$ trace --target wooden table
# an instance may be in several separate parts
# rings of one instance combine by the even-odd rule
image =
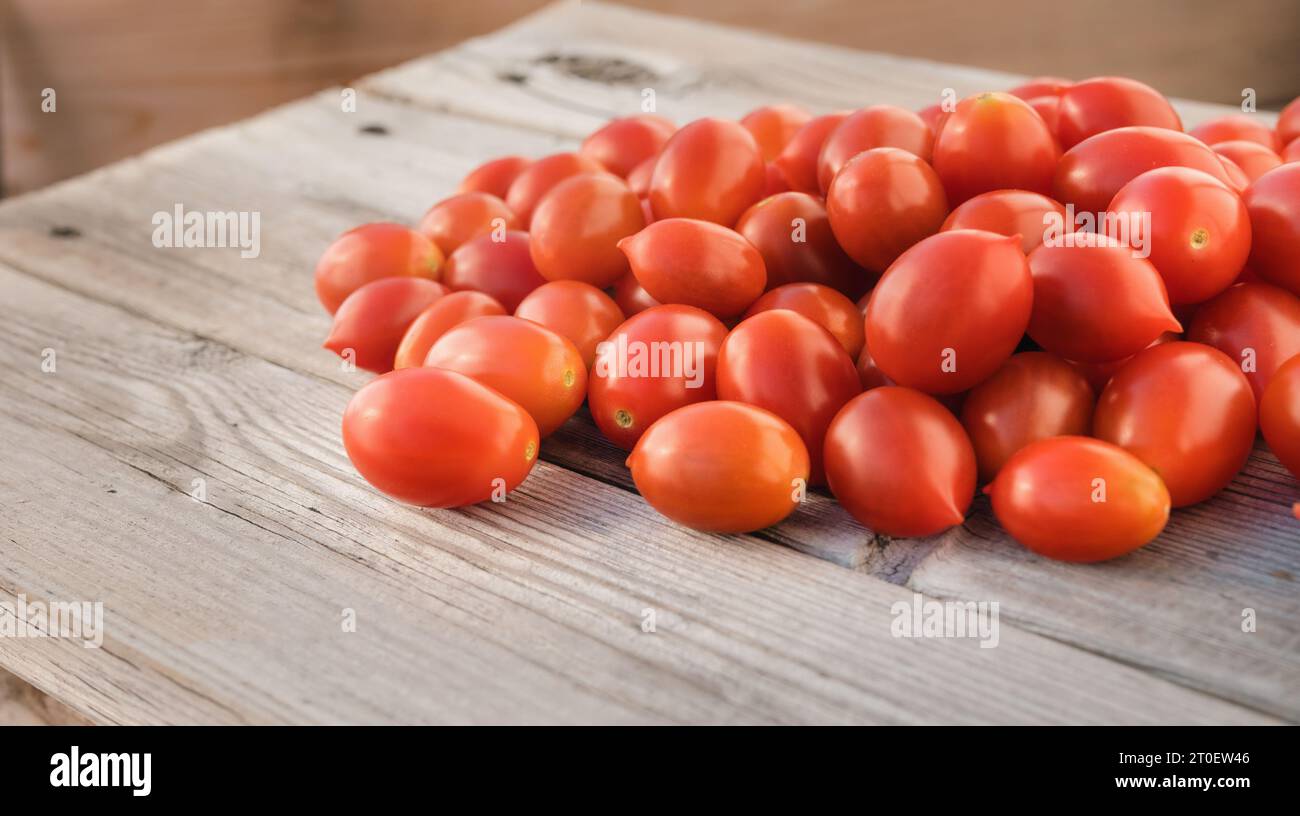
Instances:
[[[709,536],[673,526],[631,490],[621,456],[581,417],[545,443],[535,472],[506,503],[454,511],[419,510],[386,500],[360,480],[343,453],[337,426],[347,398],[365,380],[319,347],[328,325],[310,284],[315,258],[338,232],[370,219],[413,221],[478,161],[510,151],[536,155],[568,147],[605,118],[638,110],[642,87],[655,88],[659,112],[681,122],[703,114],[737,116],[766,101],[790,100],[820,110],[886,102],[920,108],[950,86],[959,94],[1013,85],[1017,77],[787,41],[587,2],[557,6],[504,31],[364,79],[355,113],[342,112],[337,89],[171,145],[0,206],[0,283],[5,381],[0,391],[0,600],[102,600],[106,639],[98,650],[67,639],[0,638],[0,665],[98,722],[718,722],[722,723],[1111,722],[1261,723],[1300,720],[1300,526],[1288,513],[1298,485],[1262,447],[1236,482],[1212,501],[1178,512],[1157,542],[1113,563],[1074,567],[1037,558],[1001,535],[981,499],[965,525],[929,540],[890,540],[859,527],[830,499],[818,495],[783,525],[750,536]],[[155,249],[151,216],[180,204],[187,209],[261,212],[261,257],[241,260],[238,249]],[[939,600],[998,601],[1001,627],[996,649],[965,639],[893,638],[891,606],[916,594]],[[1190,123],[1219,109],[1180,102]],[[1242,632],[1245,608],[1256,610],[1257,631]],[[45,349],[56,350],[57,370],[44,372]]]

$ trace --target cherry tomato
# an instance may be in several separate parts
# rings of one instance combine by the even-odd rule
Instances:
[[[636,488],[654,509],[677,523],[699,530],[720,533],[742,533],[769,527],[782,521],[798,506],[809,472],[809,455],[795,430],[774,414],[751,405],[726,401],[711,401],[679,408],[653,424],[636,444],[627,460]]]
[[[1033,78],[1027,82],[1009,90],[1007,93],[1027,101],[1033,98],[1047,96],[1058,97],[1074,83],[1070,80],[1051,76],[1042,76]]]
[[[467,174],[456,189],[456,193],[483,192],[504,200],[511,184],[518,175],[533,162],[530,158],[514,155],[491,160],[480,165]]]
[[[639,197],[644,199],[648,196],[655,163],[657,159],[657,154],[642,161],[628,174],[626,178],[629,188]]]
[[[610,286],[629,271],[627,259],[618,247],[618,242],[642,229],[645,225],[639,201],[622,180],[609,173],[577,175],[561,181],[540,200],[534,210],[530,231],[530,253],[538,273],[548,280],[577,280],[599,287]]]
[[[580,353],[588,370],[594,361],[597,345],[624,322],[624,315],[612,298],[599,289],[578,281],[563,280],[550,282],[536,289],[522,300],[515,312],[515,317],[532,320],[571,340]]]
[[[399,501],[430,507],[456,507],[474,504],[493,498],[501,488],[512,490],[523,481],[536,461],[539,438],[535,423],[521,407],[494,390],[455,372],[431,368],[412,368],[385,374],[364,385],[351,399],[343,416],[342,435],[348,455],[360,474],[373,486]]]
[[[477,317],[505,314],[505,310],[495,299],[484,293],[475,291],[451,292],[436,300],[422,312],[409,326],[399,345],[394,358],[394,369],[423,366],[430,347],[450,328]]]
[[[531,258],[529,233],[511,230],[505,234],[503,242],[494,241],[492,235],[481,236],[465,244],[450,257],[444,271],[443,280],[451,290],[480,290],[493,297],[510,313],[527,294],[546,282],[538,273]]]
[[[775,104],[755,109],[741,119],[740,123],[754,138],[766,163],[776,158],[799,130],[811,120],[812,116],[802,108],[789,104]]]
[[[389,371],[393,368],[396,351],[409,326],[423,310],[449,291],[442,284],[422,278],[406,277],[391,277],[374,281],[356,290],[338,307],[330,333],[322,346],[365,370],[380,373]]]
[[[1282,144],[1289,144],[1300,137],[1300,96],[1290,102],[1281,112],[1277,121],[1276,130]]]
[[[663,303],[677,303],[695,306],[723,318],[740,315],[765,289],[766,276],[762,255],[736,231],[711,222],[684,218],[669,218],[652,224],[636,234],[620,241],[617,246],[626,254],[637,280],[651,296]]]
[[[588,136],[581,145],[580,154],[598,163],[619,177],[627,177],[639,164],[656,156],[677,128],[674,124],[663,117],[651,114],[642,114],[612,120]]]
[[[1045,244],[1031,253],[1028,260],[1033,279],[1033,309],[1028,328],[1029,336],[1046,350],[1076,362],[1099,363],[1128,357],[1147,347],[1164,331],[1182,332],[1182,328],[1170,310],[1167,295],[1158,272],[1150,262],[1134,255],[1134,251],[1102,236],[1074,232],[1057,245]]]
[[[888,105],[876,105],[851,113],[832,131],[823,144],[817,162],[818,186],[823,193],[828,189],[835,174],[854,156],[871,149],[885,147],[898,148],[913,154],[926,162],[930,161],[935,139],[929,127],[917,114],[899,107]]]
[[[856,366],[863,391],[887,385],[895,384],[878,369],[870,355],[869,349],[864,345],[862,351],[859,353]]]
[[[825,467],[829,488],[845,509],[864,525],[877,533],[900,537],[929,536],[962,522],[976,485],[976,456],[962,426],[946,408],[929,396],[907,388],[882,385],[851,399],[833,419],[825,437]]]
[[[551,155],[535,161],[519,174],[509,188],[505,201],[517,217],[519,223],[525,229],[529,228],[534,208],[545,194],[561,181],[581,173],[603,172],[605,168],[595,160],[578,153],[566,152]]]
[[[1016,239],[977,230],[954,230],[929,237],[902,255],[888,270],[874,289],[865,317],[866,341],[877,367],[897,384],[935,394],[954,394],[969,389],[994,373],[1011,355],[1022,338],[1033,307],[1034,286],[1027,261]]]
[[[781,172],[792,190],[819,195],[821,189],[818,180],[818,159],[822,148],[828,136],[848,115],[847,110],[815,117],[805,124],[791,139],[773,163]]]
[[[748,131],[738,123],[719,119],[705,118],[690,123],[675,133],[661,151],[652,174],[649,198],[656,219],[685,218],[704,220],[730,227],[748,207],[762,197],[766,180],[765,167],[758,145]]]
[[[443,252],[450,254],[464,244],[477,237],[505,230],[517,229],[520,223],[510,208],[500,199],[487,193],[471,192],[454,195],[434,205],[422,218],[417,230],[438,245]]]
[[[1045,231],[1050,219],[1056,219],[1064,225],[1066,217],[1065,208],[1058,202],[1044,195],[1023,190],[998,190],[981,194],[969,199],[954,209],[943,223],[941,231],[957,229],[973,229],[984,230],[1007,236],[1020,236],[1022,251],[1027,254],[1042,244]]]
[[[1277,133],[1264,122],[1243,114],[1233,114],[1215,118],[1201,124],[1188,131],[1190,135],[1211,146],[1224,142],[1239,140],[1255,142],[1275,153],[1281,149],[1282,145]]]
[[[605,437],[615,444],[630,450],[646,428],[671,411],[686,405],[716,398],[716,363],[719,349],[727,333],[726,327],[715,317],[700,309],[682,305],[663,305],[650,308],[630,318],[597,347],[597,356],[591,371],[588,398],[593,419]]]
[[[832,181],[827,197],[827,212],[833,233],[847,254],[857,263],[874,273],[880,274],[907,249],[922,239],[938,232],[948,212],[947,200],[940,179],[928,164],[913,154],[896,148],[877,148],[857,155],[845,165]]]
[[[1214,299],[1201,306],[1190,326],[1186,339],[1215,347],[1235,361],[1251,383],[1256,399],[1260,400],[1269,381],[1281,364],[1300,352],[1300,300],[1283,289],[1264,283],[1241,283],[1233,286]]]
[[[1069,361],[1087,380],[1095,393],[1100,393],[1116,372],[1133,357],[1129,356],[1118,360],[1098,363],[1087,363],[1075,361]],[[1164,332],[1146,348],[1181,339],[1181,334],[1173,332]]]
[[[834,288],[853,298],[859,297],[869,286],[870,276],[852,261],[837,242],[831,228],[825,205],[819,198],[801,192],[786,192],[765,198],[748,209],[736,224],[736,230],[752,244],[763,257],[769,290],[789,283],[800,282],[813,282]]]
[[[1181,120],[1166,98],[1153,88],[1135,80],[1121,77],[1097,77],[1072,84],[1061,93],[1058,129],[1062,147],[1068,149],[1092,136],[1106,131],[1133,126],[1146,126],[1182,132]]]
[[[493,388],[523,407],[535,421],[541,438],[557,430],[581,405],[586,395],[587,371],[577,348],[565,337],[533,321],[507,316],[487,316],[473,319],[450,329],[435,342],[426,356],[425,365],[459,372]]]
[[[793,283],[771,289],[752,304],[745,314],[746,319],[765,310],[784,309],[798,313],[818,324],[835,338],[851,358],[856,359],[865,343],[863,315],[854,302],[839,292],[826,286],[814,283]]]
[[[1260,404],[1259,423],[1265,439],[1273,453],[1292,474],[1300,479],[1300,353],[1277,369],[1262,397]]]
[[[1282,164],[1282,158],[1275,152],[1254,141],[1237,140],[1218,142],[1211,148],[1220,156],[1230,160],[1242,170],[1248,182],[1252,182],[1264,173]]]
[[[995,481],[984,490],[991,495],[994,515],[1013,538],[1032,551],[1049,558],[1073,562],[1098,562],[1128,553],[1152,541],[1166,526],[1170,509],[1170,494],[1158,475],[1135,456],[1110,443],[1080,436],[1061,436],[1036,441],[1016,452],[1004,465]]]
[[[1250,266],[1260,277],[1295,294],[1300,296],[1300,164],[1290,163],[1281,166],[1264,174],[1247,188],[1244,199],[1250,217],[1253,239],[1250,256]]]
[[[402,225],[387,223],[373,223],[360,226],[343,234],[326,249],[315,268],[315,288],[319,300],[330,314],[334,314],[345,299],[363,285],[387,277],[406,276],[436,279],[445,260],[439,247],[424,236]]]
[[[1062,154],[1055,138],[1042,118],[1024,101],[1006,93],[983,93],[960,101],[934,144],[933,167],[943,184],[950,204],[956,205],[978,194],[1003,189],[1021,189],[1044,194],[1051,193],[1053,174]]]
[[[635,276],[630,272],[615,284],[613,295],[615,302],[626,317],[630,317],[647,309],[661,304],[647,293],[640,285]]]

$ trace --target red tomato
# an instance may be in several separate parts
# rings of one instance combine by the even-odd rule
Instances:
[[[408,328],[424,309],[447,293],[447,288],[439,283],[425,279],[410,277],[391,277],[374,281],[358,289],[343,302],[336,312],[331,330],[323,346],[364,370],[380,373],[389,371],[393,368],[396,351]]]
[[[1262,175],[1245,191],[1244,200],[1249,214],[1253,238],[1249,264],[1260,277],[1300,296],[1300,163],[1283,165]]]
[[[522,156],[512,155],[491,160],[480,165],[467,174],[456,189],[455,193],[483,192],[504,200],[511,184],[520,173],[531,164],[532,160]]]
[[[1300,96],[1290,102],[1281,112],[1278,119],[1276,129],[1281,142],[1288,145],[1300,137]]]
[[[1007,93],[1027,101],[1033,98],[1048,96],[1058,97],[1073,84],[1071,80],[1049,76],[1043,76],[1034,78],[1023,84],[1011,89]]]
[[[1199,309],[1187,334],[1187,339],[1212,346],[1225,353],[1236,362],[1251,383],[1257,400],[1261,399],[1267,384],[1281,364],[1300,352],[1300,300],[1284,290],[1265,283],[1244,283],[1235,285]]]
[[[763,258],[756,249],[736,231],[705,221],[683,218],[669,218],[652,224],[636,234],[620,241],[618,246],[626,255],[637,280],[651,296],[663,303],[679,303],[698,307],[724,318],[739,315],[763,292],[766,280]]]
[[[467,242],[480,236],[518,228],[520,223],[510,208],[500,199],[487,193],[472,192],[455,195],[436,204],[423,216],[417,230],[438,245],[443,252],[450,254]]]
[[[929,163],[934,143],[934,137],[928,125],[917,114],[899,107],[888,105],[876,105],[851,113],[832,131],[823,144],[817,162],[818,186],[823,193],[828,189],[834,176],[854,156],[871,149],[885,147],[897,148],[911,153]]]
[[[448,293],[426,308],[411,324],[404,335],[395,355],[394,368],[398,369],[422,366],[430,348],[444,333],[454,326],[477,317],[506,314],[504,309],[493,297],[473,290]]]
[[[1201,124],[1188,131],[1190,135],[1211,146],[1228,141],[1243,140],[1257,143],[1275,153],[1282,148],[1281,142],[1276,132],[1264,122],[1243,114],[1234,114],[1217,117]]]
[[[1046,194],[1051,192],[1053,173],[1062,154],[1053,135],[1044,121],[1028,104],[1016,97],[999,93],[983,93],[960,101],[934,144],[933,168],[943,183],[949,203],[958,204],[980,193],[1011,188]]]
[[[1171,342],[1143,350],[1116,373],[1099,398],[1094,417],[1093,436],[1120,446],[1139,458],[1160,475],[1176,508],[1208,499],[1228,484],[1245,463],[1254,444],[1256,429],[1256,404],[1249,383],[1234,362],[1218,350],[1199,343]]]
[[[639,163],[626,177],[629,188],[639,197],[644,199],[648,196],[655,163],[657,159],[657,154]]]
[[[993,483],[984,490],[991,495],[993,513],[1010,535],[1033,552],[1053,559],[1075,562],[1097,562],[1126,554],[1150,542],[1163,530],[1170,512],[1170,496],[1159,476],[1133,455],[1112,444],[1080,436],[1062,436],[1040,440],[1021,449],[1008,460]]]
[[[568,339],[549,329],[531,321],[509,316],[485,316],[452,327],[434,343],[426,356],[425,365],[455,371],[470,377],[494,389],[523,407],[537,424],[538,433],[544,437],[555,431],[581,406],[586,394],[587,371],[579,351]]]
[[[518,175],[508,190],[505,201],[517,217],[524,230],[529,228],[534,208],[544,195],[562,180],[583,173],[603,172],[605,168],[596,161],[578,153],[569,152],[554,154],[535,161]]]
[[[1218,142],[1211,148],[1220,156],[1230,160],[1242,170],[1248,181],[1252,182],[1266,172],[1282,164],[1282,158],[1276,153],[1253,141],[1238,140]]]
[[[766,180],[765,166],[758,146],[748,131],[738,123],[719,119],[705,118],[693,122],[678,130],[664,147],[658,158],[652,175],[649,198],[656,219],[685,218],[704,220],[730,227],[748,207],[762,196]]]
[[[745,403],[712,401],[679,408],[650,426],[626,460],[637,489],[652,507],[677,523],[698,530],[721,533],[744,533],[778,524],[798,506],[809,472],[808,452],[793,429],[776,415]]]
[[[826,434],[824,455],[828,484],[835,497],[861,523],[877,533],[899,537],[929,536],[962,522],[976,484],[976,461],[971,444],[959,422],[936,400],[915,390],[885,385],[865,392],[849,401],[834,418]]]
[[[631,449],[646,428],[671,411],[686,405],[716,398],[716,363],[719,348],[727,333],[726,327],[708,312],[682,304],[651,307],[630,318],[597,347],[597,358],[591,370],[588,398],[592,418],[606,438],[625,449]]]
[[[455,372],[429,368],[414,368],[385,374],[364,385],[351,399],[343,416],[342,433],[347,454],[360,474],[374,487],[400,501],[423,506],[458,507],[482,502],[519,486],[536,462],[539,438],[536,425],[523,408],[492,389]]]
[[[869,302],[865,319],[866,343],[878,368],[898,384],[934,394],[954,394],[967,390],[993,374],[1013,352],[1023,336],[1033,307],[1033,284],[1028,263],[1016,239],[976,230],[954,230],[929,237],[902,255],[880,279]]]
[[[598,163],[619,177],[627,177],[639,164],[656,156],[677,128],[672,122],[663,117],[651,114],[642,114],[612,120],[588,136],[581,145],[580,154]]]
[[[1086,363],[1075,361],[1069,361],[1087,380],[1095,393],[1100,393],[1116,372],[1133,357],[1129,356],[1118,360],[1098,363]],[[1181,339],[1181,334],[1173,332],[1164,332],[1146,348]]]
[[[819,198],[805,193],[786,192],[763,199],[749,208],[736,224],[736,230],[757,249],[763,257],[769,290],[790,283],[807,281],[832,287],[856,299],[869,287],[870,276],[850,259],[837,242],[831,228],[825,205]]]
[[[855,303],[836,290],[816,283],[793,283],[771,289],[752,304],[745,314],[747,318],[764,311],[776,309],[786,309],[800,314],[816,323],[833,335],[851,358],[856,359],[865,343],[863,315]]]
[[[773,162],[783,175],[792,190],[806,193],[819,194],[821,190],[818,180],[818,158],[825,141],[830,134],[848,115],[847,110],[815,117],[803,126],[791,139]]]
[[[770,411],[791,424],[807,447],[811,462],[809,482],[815,485],[825,481],[822,459],[822,445],[827,428],[837,412],[847,401],[862,391],[854,362],[829,332],[804,316],[785,309],[776,309],[747,317],[728,334],[720,349],[717,364],[717,392],[720,399],[748,403]]]
[[[482,291],[499,301],[508,312],[513,311],[525,295],[546,282],[538,273],[531,258],[529,233],[511,230],[505,234],[503,242],[494,241],[491,235],[482,236],[467,243],[450,257],[444,271],[443,280],[450,289]]]
[[[1164,331],[1182,332],[1182,328],[1170,310],[1167,295],[1158,272],[1151,263],[1106,238],[1079,232],[1065,237],[1074,244],[1043,245],[1028,256],[1033,279],[1033,309],[1028,328],[1029,336],[1046,350],[1075,361],[1094,363],[1118,360],[1143,350]]]
[[[1271,450],[1292,474],[1300,479],[1300,353],[1277,369],[1262,397],[1259,416],[1260,428]]]
[[[947,200],[940,180],[931,167],[915,155],[896,148],[879,148],[859,154],[845,165],[832,181],[827,197],[827,211],[833,234],[850,258],[872,272],[880,274],[907,249],[922,239],[938,232],[948,212]]]
[[[1108,211],[1135,224],[1149,222],[1149,228],[1140,228],[1145,242],[1140,242],[1130,233],[1130,245],[1138,246],[1144,243],[1151,262],[1162,277],[1170,301],[1175,304],[1200,303],[1218,294],[1233,283],[1245,265],[1251,246],[1251,223],[1245,206],[1239,196],[1220,181],[1200,171],[1182,167],[1163,167],[1140,175],[1121,188],[1109,206]]]
[[[1044,195],[1023,190],[998,190],[978,195],[961,204],[950,213],[942,225],[941,232],[956,229],[973,229],[984,230],[1007,236],[1019,236],[1022,250],[1027,254],[1042,244],[1045,231],[1050,221],[1054,219],[1064,225],[1066,217],[1065,209],[1060,203]]]
[[[635,276],[630,272],[615,284],[613,295],[615,302],[626,317],[630,317],[647,309],[661,304],[647,293],[640,285]]]
[[[319,300],[330,314],[334,314],[344,300],[361,286],[386,277],[407,276],[434,279],[438,277],[444,258],[438,246],[422,235],[401,225],[388,223],[373,223],[360,226],[343,234],[326,249],[315,268],[315,288]]]
[[[1059,120],[1060,96],[1041,96],[1031,98],[1026,100],[1027,104],[1041,117],[1051,133],[1055,136],[1059,127]]]
[[[588,370],[594,361],[597,345],[624,322],[624,315],[612,298],[599,289],[578,281],[563,280],[550,282],[536,289],[522,300],[515,312],[515,317],[532,320],[571,340],[580,353]]]
[[[887,385],[895,384],[879,370],[870,355],[869,349],[864,346],[858,357],[856,366],[863,391]]]
[[[581,174],[564,180],[550,190],[535,206],[530,229],[530,253],[538,273],[548,280],[577,280],[599,287],[610,286],[629,271],[627,260],[618,247],[618,242],[646,226],[638,199],[621,179],[609,174]]]
[[[943,126],[951,112],[944,109],[942,104],[936,104],[927,107],[917,112],[918,116],[926,123],[932,134],[936,139],[941,131]]]
[[[1054,436],[1085,435],[1090,431],[1095,394],[1083,375],[1065,360],[1046,352],[1023,352],[1012,356],[994,375],[970,391],[962,405],[961,420],[971,440],[976,456],[981,481],[987,482],[993,479],[1011,455],[1033,442]]]
[[[755,109],[741,119],[740,123],[754,138],[766,163],[776,158],[799,130],[811,120],[812,116],[802,108],[789,104],[776,104]]]
[[[1106,131],[1133,126],[1146,126],[1182,132],[1181,120],[1166,98],[1153,88],[1135,80],[1121,77],[1097,77],[1073,84],[1061,93],[1058,129],[1062,147],[1069,149],[1092,136]]]

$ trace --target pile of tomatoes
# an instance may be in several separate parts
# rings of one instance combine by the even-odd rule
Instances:
[[[793,105],[763,107],[736,121],[707,117],[680,127],[653,113],[614,119],[588,136],[578,150],[538,158],[504,156],[477,167],[413,229],[387,222],[362,225],[334,241],[315,269],[316,291],[335,321],[325,347],[378,376],[353,396],[343,419],[343,440],[354,466],[378,490],[412,505],[451,507],[503,499],[534,467],[542,443],[586,403],[599,431],[624,450],[636,488],[663,515],[697,530],[744,533],[778,523],[822,485],[863,525],[890,536],[928,536],[962,522],[980,484],[1009,535],[1039,554],[1072,561],[1097,561],[1130,552],[1160,534],[1172,509],[1213,497],[1243,467],[1260,433],[1287,469],[1300,474],[1300,99],[1287,106],[1274,128],[1249,113],[1222,117],[1185,132],[1178,114],[1158,91],[1130,79],[1105,77],[1076,82],[1047,78],[916,112],[884,105],[814,116]]]

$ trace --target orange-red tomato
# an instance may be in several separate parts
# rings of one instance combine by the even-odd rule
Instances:
[[[456,194],[436,204],[423,216],[417,230],[435,243],[444,252],[450,254],[469,241],[480,236],[518,228],[521,222],[503,200],[482,191]]]
[[[815,117],[797,131],[779,155],[773,160],[773,164],[779,169],[792,190],[806,193],[819,194],[821,190],[818,180],[818,159],[825,140],[848,114],[847,110]]]
[[[1296,477],[1300,479],[1300,353],[1277,369],[1261,399],[1259,417],[1260,428],[1269,447],[1285,467]]]
[[[1277,153],[1254,141],[1239,140],[1218,142],[1211,148],[1222,157],[1230,160],[1242,170],[1248,182],[1252,182],[1268,171],[1280,165],[1283,160]]]
[[[715,317],[700,309],[682,305],[662,305],[649,308],[628,319],[597,347],[597,356],[591,370],[588,398],[593,419],[605,437],[629,451],[647,427],[669,412],[686,405],[716,399],[716,363],[719,349],[727,333],[726,327]]]
[[[1010,89],[1007,93],[1025,100],[1045,96],[1058,97],[1074,83],[1070,80],[1052,76],[1041,76],[1032,79],[1025,83]]]
[[[719,398],[752,404],[775,413],[795,429],[807,447],[811,463],[810,484],[822,484],[825,480],[821,459],[823,440],[828,426],[840,408],[862,390],[854,362],[829,332],[806,317],[785,309],[775,309],[747,317],[728,334],[720,349],[717,364],[717,390]]]
[[[525,229],[529,228],[534,208],[544,195],[562,180],[581,173],[603,172],[605,168],[599,162],[578,153],[566,152],[551,155],[535,161],[522,171],[511,184],[505,199],[506,203],[516,215],[519,223]]]
[[[826,434],[824,454],[828,486],[840,503],[860,522],[877,533],[902,537],[929,536],[962,522],[976,485],[976,460],[971,444],[958,420],[943,406],[932,398],[915,390],[885,385],[867,391],[849,401],[834,418]]]
[[[941,181],[929,165],[913,154],[896,148],[877,148],[857,155],[836,174],[828,191],[826,207],[832,231],[845,252],[857,263],[876,274],[881,273],[908,248],[924,238],[938,232],[948,212],[948,205]]]
[[[422,366],[430,348],[444,333],[454,326],[477,317],[492,315],[502,315],[506,313],[501,304],[489,295],[475,291],[449,292],[426,308],[409,326],[399,345],[394,358],[394,369]]]
[[[765,198],[748,209],[736,224],[736,230],[752,244],[763,257],[769,290],[793,282],[812,282],[834,288],[853,298],[859,297],[869,286],[870,276],[843,251],[832,232],[825,205],[819,198],[801,192],[786,192]]]
[[[949,204],[955,205],[981,193],[1004,189],[1020,189],[1046,194],[1051,193],[1053,174],[1062,153],[1045,121],[1023,99],[1002,93],[983,93],[962,100],[948,119],[934,145],[933,168],[942,181]]]
[[[647,309],[661,304],[647,293],[641,286],[634,275],[630,271],[614,285],[613,292],[614,300],[624,315],[630,317]]]
[[[1300,352],[1300,299],[1277,287],[1263,283],[1239,283],[1200,307],[1187,333],[1187,339],[1215,347],[1226,354],[1239,366],[1250,382],[1257,400],[1261,399],[1267,384],[1281,364]]]
[[[757,249],[735,231],[711,222],[685,218],[669,218],[650,225],[638,233],[619,242],[618,246],[626,254],[633,273],[642,287],[657,301],[695,306],[723,318],[740,315],[765,289],[766,275],[763,260]]]
[[[793,283],[771,289],[752,304],[745,314],[746,319],[760,312],[776,309],[791,310],[813,321],[832,334],[851,358],[856,359],[865,343],[863,316],[853,301],[834,289],[815,283]]]
[[[813,117],[807,111],[795,105],[787,104],[777,104],[760,107],[750,112],[740,120],[740,124],[748,130],[754,138],[765,162],[770,162],[778,156],[794,136]]]
[[[1117,446],[1082,436],[1062,436],[1040,440],[1021,449],[1007,461],[992,484],[984,490],[991,495],[994,515],[1013,538],[1032,551],[1049,558],[1074,562],[1096,562],[1124,555],[1152,541],[1163,529],[1170,513],[1170,494],[1157,474],[1137,458]]]
[[[607,173],[575,175],[557,184],[538,203],[534,210],[530,230],[530,253],[538,273],[549,281],[574,280],[600,287],[610,286],[629,271],[627,260],[618,247],[618,242],[642,229],[645,225],[639,200],[621,179]]]
[[[980,194],[967,200],[954,209],[943,223],[941,231],[956,229],[974,229],[985,230],[1003,235],[1020,237],[1022,251],[1027,254],[1042,244],[1047,225],[1054,220],[1064,225],[1066,217],[1065,208],[1058,202],[1044,195],[1023,190],[998,190]]]
[[[934,143],[934,137],[928,125],[915,113],[892,105],[876,105],[851,113],[832,131],[823,144],[817,162],[818,185],[822,192],[828,190],[832,179],[847,162],[858,154],[874,148],[888,147],[901,149],[913,154],[926,162],[930,161]]]
[[[597,344],[608,336],[626,319],[615,301],[602,291],[588,284],[577,281],[562,280],[550,282],[536,289],[521,301],[515,312],[516,317],[534,321],[566,337],[577,347],[588,369],[594,361]]]
[[[730,227],[748,207],[762,196],[766,181],[765,166],[758,146],[748,131],[738,123],[719,119],[705,118],[690,123],[676,132],[664,147],[655,163],[648,197],[656,219],[687,218],[708,221]]]
[[[444,270],[443,280],[451,290],[474,290],[483,292],[493,297],[510,313],[527,294],[546,282],[537,271],[531,256],[529,233],[509,230],[502,241],[495,241],[493,235],[484,235],[469,242],[452,254]]]
[[[444,259],[439,247],[424,236],[404,226],[390,223],[371,223],[354,228],[337,238],[325,251],[315,268],[315,288],[319,301],[333,315],[347,297],[365,284],[387,277],[407,276],[434,279],[438,278]]]
[[[1011,455],[1032,442],[1055,436],[1086,435],[1090,431],[1095,395],[1084,376],[1067,361],[1047,352],[1023,352],[1012,356],[994,375],[970,391],[962,406],[961,419],[974,447],[981,481],[987,482],[993,479]]]
[[[612,120],[589,135],[581,145],[580,154],[595,161],[619,177],[627,177],[639,164],[656,156],[677,128],[669,119],[651,114],[641,114]]]
[[[1263,174],[1245,192],[1244,199],[1250,218],[1253,240],[1249,262],[1252,269],[1262,278],[1300,296],[1300,164],[1288,163]]]
[[[364,385],[351,399],[343,416],[342,435],[348,455],[360,474],[374,487],[400,501],[422,506],[457,507],[486,501],[520,485],[536,461],[539,439],[536,424],[522,407],[490,388],[455,372],[430,368],[412,368],[385,374]]]
[[[1244,465],[1253,446],[1256,432],[1256,403],[1248,382],[1235,363],[1220,351],[1200,343],[1175,342],[1158,345],[1140,352],[1114,375],[1097,402],[1092,435],[1128,450],[1156,471],[1164,481],[1175,508],[1205,500],[1226,486]]]
[[[1211,119],[1189,130],[1190,135],[1211,146],[1224,142],[1243,140],[1256,143],[1275,153],[1282,147],[1281,142],[1276,132],[1264,122],[1243,114],[1231,114]]]
[[[531,159],[522,156],[512,155],[491,160],[480,165],[467,174],[456,189],[456,193],[483,192],[504,200],[510,186],[518,175],[532,163]]]
[[[338,308],[329,334],[323,346],[364,370],[381,373],[392,370],[397,349],[408,328],[423,310],[449,291],[442,284],[422,278],[406,277],[390,277],[371,282],[353,292]]]
[[[873,291],[865,317],[866,343],[878,368],[897,384],[935,394],[953,394],[965,391],[992,375],[1011,355],[1022,338],[1033,307],[1034,286],[1027,261],[1016,239],[980,230],[954,230],[929,237],[902,255],[886,272]]]
[[[1282,143],[1289,144],[1300,137],[1300,96],[1290,102],[1281,112],[1277,121],[1276,130]]]
[[[698,530],[721,533],[743,533],[771,526],[783,520],[798,506],[809,472],[809,455],[796,432],[776,415],[751,405],[726,401],[711,401],[679,408],[653,424],[640,439],[626,461],[638,490],[651,506],[673,521]]]
[[[489,386],[522,406],[537,424],[538,433],[544,437],[555,431],[581,406],[586,394],[587,371],[580,354],[572,342],[554,331],[531,321],[509,316],[485,316],[452,327],[436,341],[426,356],[425,365],[459,372]]]
[[[1130,126],[1147,126],[1182,131],[1181,120],[1166,98],[1153,88],[1135,80],[1121,77],[1096,77],[1072,84],[1061,92],[1058,131],[1062,146],[1067,150],[1090,137],[1103,132]]]

